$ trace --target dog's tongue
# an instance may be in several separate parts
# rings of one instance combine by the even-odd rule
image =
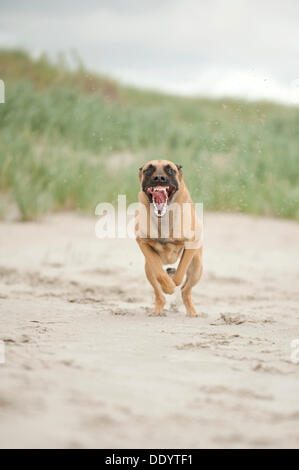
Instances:
[[[147,191],[152,194],[153,200],[154,200],[156,204],[163,204],[165,203],[167,199],[166,195],[165,190],[161,189],[162,190],[157,189],[154,191],[150,189]]]
[[[153,201],[155,214],[160,217],[164,215],[166,211],[167,205],[167,194],[164,187],[155,187],[155,190],[154,190],[150,188],[148,189],[148,193],[152,194]]]

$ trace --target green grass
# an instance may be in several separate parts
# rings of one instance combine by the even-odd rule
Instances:
[[[97,203],[102,201],[115,202],[118,194],[127,194],[128,203],[136,201],[138,189],[138,167],[151,158],[166,158],[183,165],[184,177],[190,189],[194,200],[204,202],[204,209],[235,211],[299,219],[299,109],[270,103],[250,103],[227,99],[217,100],[180,98],[124,87],[109,79],[89,73],[80,63],[75,71],[68,70],[62,59],[57,65],[51,64],[45,56],[35,62],[23,51],[0,51],[0,77],[6,84],[6,102],[0,106],[0,217],[4,217],[16,204],[22,218],[26,220],[54,210],[75,209],[93,213]],[[111,165],[111,161],[119,161],[120,165]]]

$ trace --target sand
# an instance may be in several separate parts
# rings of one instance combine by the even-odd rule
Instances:
[[[165,317],[149,317],[148,313],[153,304],[153,292],[145,278],[143,258],[134,240],[98,240],[94,234],[95,219],[71,214],[59,214],[31,223],[5,222],[0,223],[0,340],[5,342],[5,363],[0,365],[0,447],[69,448],[240,448],[299,447],[299,364],[293,363],[291,341],[299,338],[299,272],[298,267],[299,225],[294,222],[239,215],[208,213],[204,220],[204,276],[194,290],[194,301],[202,317],[186,318],[179,291],[169,297]]]

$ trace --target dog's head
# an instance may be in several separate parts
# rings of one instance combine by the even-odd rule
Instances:
[[[167,207],[176,197],[182,182],[182,166],[174,164],[173,162],[165,160],[152,160],[139,169],[139,176],[141,189],[145,194],[150,205],[152,202],[154,207],[154,212],[157,217],[163,217],[167,211]]]

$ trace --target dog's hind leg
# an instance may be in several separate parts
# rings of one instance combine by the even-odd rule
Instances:
[[[197,284],[200,279],[202,272],[202,250],[199,250],[199,252],[195,254],[188,268],[186,275],[186,279],[184,284],[181,289],[183,302],[186,308],[186,312],[187,316],[195,317],[198,316],[197,312],[193,303],[191,293],[193,287]]]
[[[151,311],[150,315],[163,315],[163,310],[165,303],[165,298],[163,294],[159,283],[153,274],[148,264],[149,263],[145,263],[145,271],[148,281],[150,282],[153,287],[155,295],[155,306],[153,310]]]

